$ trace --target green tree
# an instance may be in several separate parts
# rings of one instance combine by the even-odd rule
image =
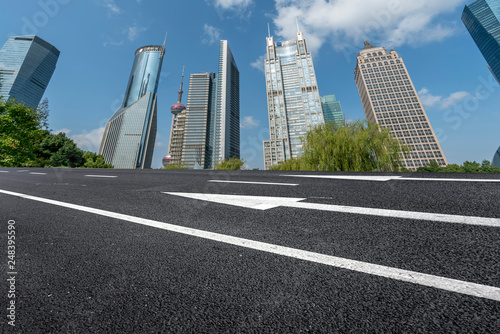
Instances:
[[[34,158],[35,143],[38,142],[42,134],[42,129],[41,122],[43,117],[38,110],[18,103],[12,100],[7,101],[0,99],[0,166],[9,167],[16,167],[21,166]]]
[[[241,170],[242,166],[244,165],[244,161],[240,159],[233,157],[229,159],[225,159],[216,164],[215,167],[216,170]]]
[[[83,166],[86,161],[83,156],[85,152],[78,148],[74,142],[63,133],[54,134],[47,130],[43,131],[42,139],[37,142],[35,148],[35,158],[27,162],[24,166],[29,167],[67,167],[74,168]]]
[[[430,161],[430,162],[428,165],[420,167],[417,170],[417,172],[441,172],[442,170],[442,169],[436,161]]]
[[[460,166],[457,164],[450,164],[445,167],[443,167],[441,168],[441,172],[459,173],[463,172],[461,166]]]
[[[326,123],[313,128],[307,132],[306,136],[303,140],[304,150],[302,157],[289,160],[271,169],[278,170],[301,170],[324,171],[399,171],[402,166],[402,155],[410,153],[410,148],[391,136],[389,129],[381,129],[378,125],[364,121],[356,121],[345,124]]]
[[[467,161],[463,163],[462,168],[461,168],[463,172],[468,173],[480,173],[481,171],[481,165],[475,161],[473,162],[472,162]]]
[[[114,167],[110,164],[106,163],[103,156],[102,155],[98,155],[95,153],[87,151],[83,153],[83,158],[85,162],[83,166],[80,167],[84,168],[112,168]]]

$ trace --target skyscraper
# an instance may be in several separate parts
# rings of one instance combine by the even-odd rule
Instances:
[[[441,166],[446,166],[447,162],[424,109],[402,59],[393,49],[388,53],[384,47],[374,47],[365,41],[365,48],[358,54],[355,72],[355,80],[366,117],[369,122],[379,124],[383,128],[389,128],[392,135],[411,147],[413,152],[407,157],[403,159],[404,167],[414,170],[421,166],[427,165],[430,161],[434,160]]]
[[[491,71],[500,83],[500,0],[479,0],[469,5],[465,6],[462,16],[462,20],[488,64]]]
[[[60,51],[44,40],[34,35],[27,36],[16,36],[10,37],[2,49],[0,49],[0,97],[7,99],[13,98],[20,102],[24,102],[26,106],[37,107],[54,72]]]
[[[341,106],[340,101],[337,101],[335,95],[329,95],[320,97],[323,114],[325,123],[330,122],[336,123],[341,125],[345,125],[345,119],[342,110]]]
[[[239,79],[239,71],[227,40],[221,40],[219,46],[219,57],[216,94],[216,109],[214,129],[213,148],[213,165],[224,159],[229,159],[233,157],[240,159],[240,102]]]
[[[122,106],[118,109],[107,123],[99,151],[107,163],[111,163],[116,168],[130,169],[141,168],[150,168],[154,149],[157,127],[157,91],[163,59],[165,51],[164,46],[151,45],[139,48],[135,54],[135,58]]]
[[[492,164],[498,167],[500,167],[500,146],[494,155],[492,162]]]
[[[267,170],[272,166],[302,154],[302,146],[301,137],[304,137],[310,127],[324,123],[324,119],[320,99],[312,58],[302,32],[298,31],[295,40],[276,43],[271,36],[267,38],[267,58],[265,62],[265,69],[270,136],[270,140],[263,142],[264,154],[264,168]]]
[[[170,133],[168,153],[162,161],[163,165],[165,166],[171,163],[171,164],[180,165],[182,162],[182,147],[184,135],[185,112],[186,108],[182,103],[183,86],[184,72],[184,67],[183,69],[181,83],[180,88],[178,92],[178,102],[171,106],[172,120],[171,129]]]

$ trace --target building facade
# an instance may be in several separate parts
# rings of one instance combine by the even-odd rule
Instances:
[[[340,101],[336,100],[335,95],[328,95],[326,96],[320,97],[323,114],[324,119],[325,123],[332,122],[341,125],[345,125],[345,119],[342,110]]]
[[[492,164],[498,167],[500,167],[500,147],[499,147],[494,156],[492,162]]]
[[[114,168],[133,169],[151,168],[151,162],[153,154],[157,129],[157,91],[163,59],[165,52],[164,46],[143,46],[136,51],[134,62],[122,105],[114,114],[107,123],[99,151],[107,163],[113,164]]]
[[[0,51],[0,97],[7,99],[14,99],[20,102],[24,102],[26,106],[36,108],[40,102],[56,67],[57,62],[60,52],[59,50],[44,40],[34,35],[27,36],[14,36],[9,39]]]
[[[216,95],[215,131],[213,141],[213,166],[217,163],[224,159],[229,159],[233,157],[240,159],[240,99],[239,76],[239,71],[227,40],[221,40],[219,46],[219,56]]]
[[[446,166],[447,162],[442,150],[402,59],[393,49],[389,53],[384,47],[374,47],[365,41],[365,48],[358,54],[355,72],[355,80],[366,117],[368,121],[379,125],[383,128],[389,128],[392,135],[411,147],[412,151],[409,156],[403,157],[404,167],[413,170],[426,165],[433,160],[441,166]]]
[[[496,79],[500,82],[500,0],[479,0],[469,5],[465,6],[462,16],[462,20],[482,54],[487,62],[490,69]]]
[[[324,123],[324,120],[312,57],[307,48],[303,33],[298,31],[295,39],[284,42],[275,42],[274,37],[267,37],[267,58],[265,62],[265,69],[270,139],[263,142],[264,158],[264,168],[267,170],[272,166],[292,158],[299,157],[303,151],[303,145],[301,139],[311,127]]]

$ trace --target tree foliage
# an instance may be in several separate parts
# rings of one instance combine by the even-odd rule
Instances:
[[[323,171],[399,171],[402,165],[402,155],[410,153],[410,148],[391,136],[389,129],[381,129],[378,125],[364,121],[357,121],[345,124],[326,123],[315,127],[308,131],[303,141],[303,155],[299,158],[291,159],[270,169],[275,170],[300,170]]]
[[[477,162],[473,162],[465,161],[462,165],[454,164],[450,164],[445,167],[440,167],[436,162],[432,161],[428,165],[418,168],[416,172],[433,172],[466,173],[500,173],[500,167],[491,164],[491,162],[487,160],[482,160],[484,161],[480,164]]]
[[[21,166],[29,160],[34,158],[35,143],[42,137],[42,131],[40,123],[43,117],[38,110],[28,107],[23,104],[19,104],[12,100],[7,101],[0,99],[0,166],[5,167],[12,167]]]
[[[229,159],[226,159],[220,161],[220,162],[215,165],[215,169],[218,170],[241,170],[244,164],[244,161],[240,159],[233,157]]]

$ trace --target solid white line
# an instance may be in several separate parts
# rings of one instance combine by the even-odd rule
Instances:
[[[169,231],[219,242],[270,253],[330,266],[388,278],[453,292],[492,300],[500,301],[500,288],[447,278],[369,263],[332,256],[266,243],[216,233],[179,226],[103,210],[37,197],[8,191],[0,190],[0,193],[59,206],[121,220],[153,227]]]
[[[17,172],[19,173],[28,172],[30,171],[28,170],[18,170]]]
[[[0,171],[0,173],[9,173],[9,171]]]
[[[414,178],[398,176],[353,176],[347,175],[343,176],[339,175],[279,175],[285,177],[295,177],[310,178],[333,179],[349,180],[372,181],[378,181],[385,182],[393,180],[400,181],[398,180],[411,181],[427,181],[450,182],[500,182],[500,179],[460,179],[456,178],[452,179],[448,178]]]
[[[116,178],[119,176],[115,176],[101,175],[83,175],[86,177],[102,178]]]
[[[291,186],[297,186],[300,184],[282,183],[277,183],[259,182],[239,181],[235,181],[217,180],[209,180],[208,182],[226,183],[245,184],[267,185],[272,185]]]
[[[30,172],[31,175],[47,175],[47,173],[40,173],[34,172]]]

